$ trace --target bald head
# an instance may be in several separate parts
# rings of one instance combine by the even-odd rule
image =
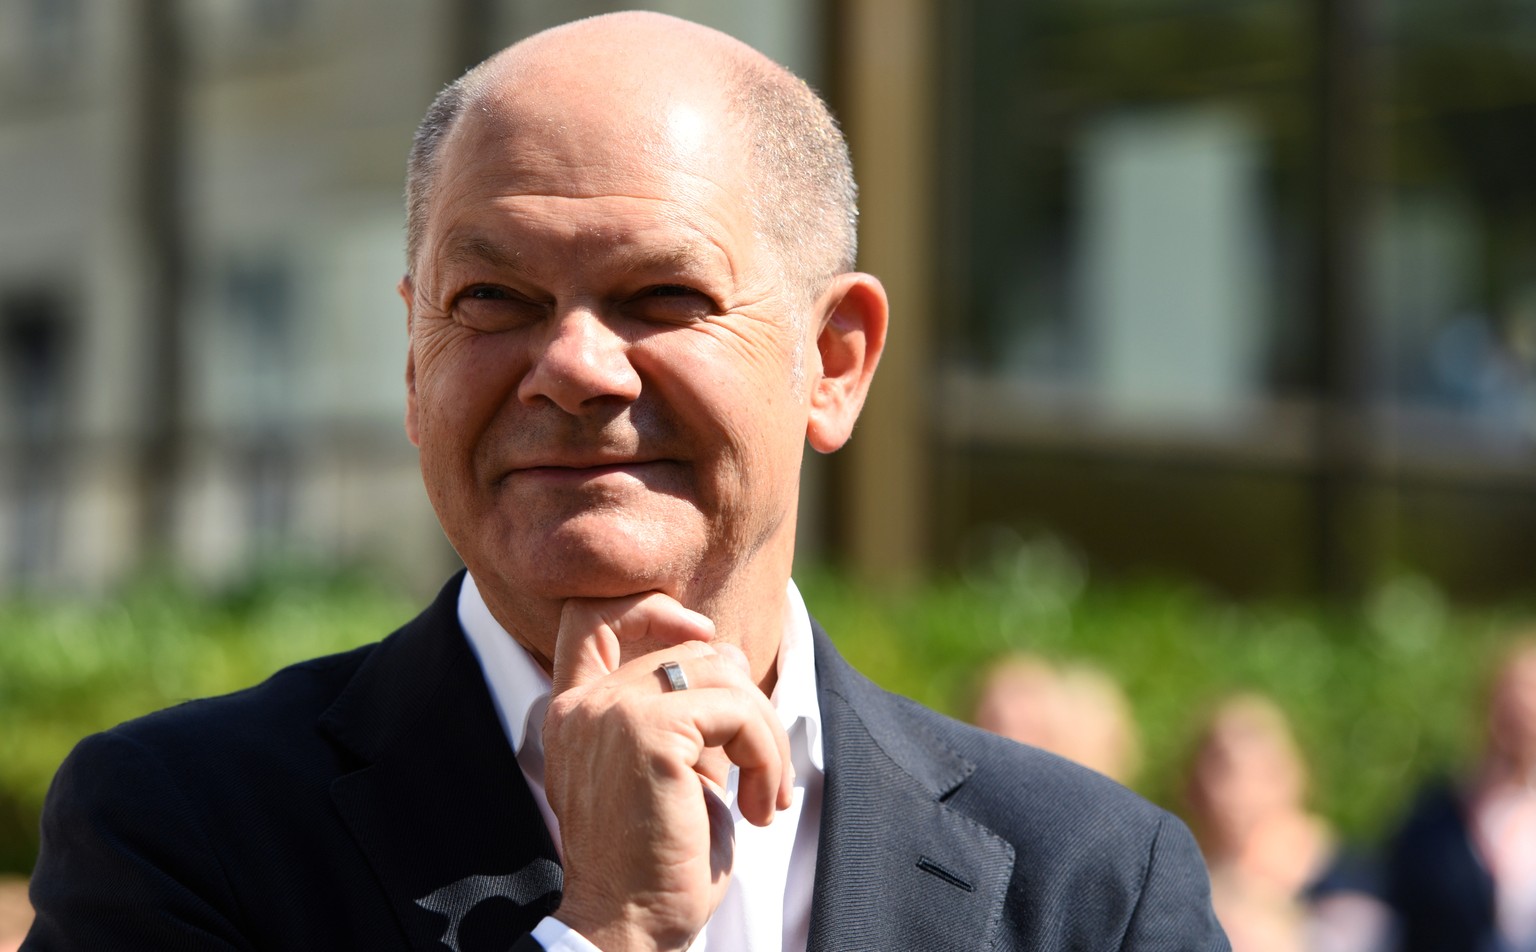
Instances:
[[[658,13],[626,12],[580,20],[532,36],[478,65],[439,94],[416,132],[407,169],[408,269],[415,270],[445,155],[464,140],[483,139],[484,127],[470,137],[466,126],[490,126],[502,140],[536,135],[540,124],[564,125],[578,115],[603,126],[603,132],[669,161],[681,147],[720,150],[745,163],[746,195],[756,228],[777,259],[787,287],[814,296],[831,276],[853,269],[856,250],[856,191],[845,141],[824,103],[797,77],[753,49],[718,31]]]

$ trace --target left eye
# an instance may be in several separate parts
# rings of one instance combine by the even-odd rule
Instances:
[[[641,289],[622,306],[625,313],[637,319],[660,324],[673,325],[689,324],[704,320],[717,310],[714,301],[697,288],[679,284],[658,284]]]

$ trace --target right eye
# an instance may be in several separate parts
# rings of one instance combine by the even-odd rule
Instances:
[[[518,327],[538,318],[539,308],[527,299],[504,287],[493,285],[471,285],[459,294],[454,303],[454,312],[457,319],[466,326],[476,330],[494,332]]]

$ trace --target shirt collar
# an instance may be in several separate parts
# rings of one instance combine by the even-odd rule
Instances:
[[[471,574],[465,573],[457,606],[459,622],[478,660],[492,697],[504,733],[516,754],[525,746],[533,724],[529,715],[553,687],[548,676],[528,652],[512,638],[491,614]],[[794,747],[804,742],[803,754],[818,772],[824,769],[820,716],[809,613],[792,579],[787,584],[787,610],[778,658],[776,683],[771,700]],[[795,728],[803,723],[803,734]]]
[[[549,677],[528,652],[511,637],[492,615],[471,574],[465,573],[457,605],[459,621],[478,660],[492,696],[504,733],[516,754],[523,749],[529,724],[529,713],[537,702],[550,693],[552,685]]]
[[[809,613],[793,579],[787,582],[785,631],[777,659],[777,679],[771,700],[794,747],[798,743],[796,724],[803,722],[806,746],[803,752],[817,772],[824,769],[820,713],[814,658],[814,647]]]

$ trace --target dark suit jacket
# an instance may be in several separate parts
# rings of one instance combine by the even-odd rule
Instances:
[[[31,886],[36,922],[24,950],[410,950],[538,948],[524,933],[558,904],[561,877],[556,852],[501,730],[479,668],[456,622],[456,578],[420,616],[377,645],[297,665],[240,694],[182,704],[84,740],[61,767],[44,809],[42,853]],[[1187,830],[1175,819],[1094,773],[949,720],[879,689],[847,666],[818,627],[815,648],[827,767],[810,940],[813,949],[1226,950],[1211,912],[1205,871]]]
[[[1443,950],[1465,950],[1469,952],[1495,952],[1504,946],[1498,935],[1495,882],[1474,850],[1464,800],[1450,784],[1437,783],[1422,791],[1398,834],[1392,840],[1387,863],[1387,896],[1398,918],[1400,952],[1439,952]]]

